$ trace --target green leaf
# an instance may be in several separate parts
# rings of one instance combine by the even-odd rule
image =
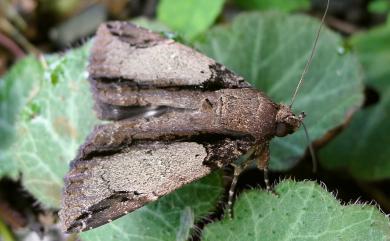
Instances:
[[[265,191],[253,190],[241,194],[234,206],[234,219],[225,218],[221,221],[207,225],[203,233],[203,239],[212,241],[219,240],[229,241],[250,240],[265,240],[269,241],[292,240],[302,241],[315,240],[321,241],[332,240],[377,241],[390,239],[390,226],[389,219],[376,208],[368,205],[354,204],[343,206],[331,194],[314,182],[295,182],[287,180],[277,185],[275,190],[277,195]]]
[[[370,1],[368,7],[368,11],[374,13],[380,14],[384,14],[388,12],[390,9],[390,2],[387,0],[376,0],[374,1]]]
[[[350,43],[354,47],[363,67],[366,76],[365,81],[367,85],[375,90],[379,93],[379,102],[360,111],[354,116],[349,126],[333,141],[320,152],[322,164],[329,168],[339,168],[344,167],[348,169],[352,175],[359,179],[372,180],[378,180],[390,177],[390,164],[389,160],[390,152],[388,145],[390,142],[390,86],[389,82],[390,76],[390,70],[388,66],[390,62],[390,24],[367,32],[356,35],[350,39]]]
[[[235,19],[231,26],[225,27],[216,27],[206,35],[204,40],[195,44],[199,49],[236,72],[265,92],[276,102],[290,103],[292,95],[311,51],[316,32],[319,26],[319,22],[309,17],[297,15],[291,16],[278,13],[252,13],[241,15]],[[347,114],[360,106],[363,98],[361,77],[355,57],[344,48],[342,38],[329,30],[323,29],[312,64],[294,104],[295,114],[304,111],[307,115],[305,122],[310,135],[313,140],[321,137],[331,129],[343,123]],[[271,144],[271,170],[285,170],[293,166],[305,150],[308,143],[302,130],[282,138],[274,138]]]
[[[224,4],[224,0],[187,0],[183,1],[173,0],[160,0],[157,11],[157,18],[168,26],[173,30],[178,32],[186,37],[190,39],[203,32],[209,28],[214,22],[220,13]]]
[[[272,9],[281,11],[288,12],[299,10],[304,10],[309,8],[310,6],[310,1],[308,0],[287,0],[289,1],[283,0],[235,0],[235,3],[240,7],[245,9],[254,10],[268,10]]]
[[[24,73],[30,75],[26,82],[30,81],[33,85],[30,91],[34,93],[22,107],[15,124],[16,134],[10,149],[15,159],[15,166],[22,174],[22,185],[40,201],[44,206],[59,208],[61,191],[63,184],[63,177],[68,169],[68,164],[74,157],[79,146],[84,140],[93,127],[97,120],[93,111],[93,102],[88,83],[86,79],[86,67],[89,48],[89,44],[80,49],[69,51],[64,55],[52,55],[46,57],[47,67],[43,68],[37,60],[30,60],[30,64],[21,66],[12,79],[16,83],[24,80],[20,78]]]
[[[155,202],[133,212],[109,224],[81,234],[81,238],[85,241],[106,240],[106,241],[115,240],[129,240],[133,241],[140,240],[164,240],[169,241],[174,240],[183,241],[188,240],[189,236],[194,230],[192,230],[196,222],[197,222],[215,207],[223,191],[221,174],[217,172],[189,185],[187,185],[177,191],[162,198]]]
[[[42,77],[42,67],[38,60],[30,56],[18,62],[4,77],[0,82],[0,137],[0,177],[9,176],[16,178],[18,174],[17,168],[14,164],[14,155],[9,149],[15,139],[15,124],[18,115],[22,107],[27,104],[34,95],[37,90],[37,86],[39,86],[39,81]]]

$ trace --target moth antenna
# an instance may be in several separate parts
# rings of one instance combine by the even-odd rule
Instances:
[[[307,129],[305,125],[302,120],[302,122],[301,123],[303,127],[306,137],[308,144],[310,154],[312,159],[312,164],[313,168],[312,170],[314,174],[317,170],[317,161],[314,150],[313,146],[308,133]]]
[[[298,92],[300,88],[303,83],[304,77],[308,70],[310,66],[317,47],[318,40],[323,26],[324,25],[324,21],[327,14],[329,8],[330,0],[327,0],[327,3],[325,11],[322,17],[320,25],[316,34],[316,38],[315,38],[312,50],[309,58],[307,62],[301,75],[300,79],[292,97],[292,99],[290,105],[289,104],[290,108],[291,108],[294,102]]]

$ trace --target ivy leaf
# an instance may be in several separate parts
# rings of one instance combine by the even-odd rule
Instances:
[[[157,17],[160,21],[164,23],[173,30],[178,32],[188,38],[191,39],[208,29],[214,22],[220,13],[224,4],[225,0],[215,0],[211,1],[207,0],[188,0],[184,1],[170,0],[160,0],[157,11]]]
[[[129,240],[133,241],[158,240],[165,241],[177,240],[183,241],[188,240],[193,231],[195,224],[203,217],[207,215],[210,210],[214,209],[223,191],[221,174],[217,172],[194,183],[187,185],[173,193],[161,198],[157,201],[133,212],[109,224],[81,234],[81,238],[85,241],[105,240],[107,241],[116,240],[120,240],[124,241]]]
[[[242,76],[248,81],[267,94],[276,102],[289,104],[294,90],[297,84],[306,62],[312,50],[313,42],[320,23],[310,17],[269,12],[243,14],[237,17],[230,26],[213,28],[196,46],[202,51]],[[294,104],[295,114],[304,111],[307,115],[305,122],[312,140],[322,137],[330,130],[344,122],[347,114],[361,105],[363,99],[362,90],[362,79],[355,56],[343,49],[343,42],[340,36],[326,29],[323,29],[315,56]],[[304,152],[307,145],[307,141],[302,129],[292,135],[281,138],[274,138],[271,144],[271,159],[270,168],[274,170],[285,170],[292,167]]]
[[[390,113],[390,86],[389,82],[390,76],[390,70],[387,65],[390,61],[390,22],[388,24],[368,32],[363,33],[356,35],[350,39],[350,44],[354,47],[363,67],[366,76],[365,81],[367,86],[378,93],[379,102],[365,108],[354,116],[349,126],[333,141],[320,152],[321,156],[321,163],[328,168],[339,168],[344,167],[348,169],[352,175],[359,179],[372,180],[378,180],[390,177],[390,161],[389,163],[390,150],[387,143],[390,143]]]
[[[390,239],[390,226],[389,219],[375,207],[361,204],[342,205],[328,192],[319,185],[312,181],[298,182],[287,180],[278,184],[275,189],[276,195],[266,191],[252,190],[241,194],[234,206],[233,219],[226,218],[221,221],[207,225],[203,233],[203,241],[223,240],[227,241],[232,240],[236,241],[245,240],[265,240],[269,241],[290,240],[358,240],[384,241]]]

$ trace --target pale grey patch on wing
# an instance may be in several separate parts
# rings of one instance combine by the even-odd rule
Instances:
[[[87,222],[87,226],[98,226],[106,222],[110,219],[114,219],[126,213],[134,210],[150,202],[210,173],[212,169],[202,164],[207,156],[206,148],[199,143],[189,142],[166,143],[160,142],[151,142],[143,144],[137,144],[129,147],[118,153],[106,156],[98,156],[88,160],[81,160],[77,162],[67,176],[67,182],[64,192],[63,207],[59,214],[63,223],[64,230],[81,230],[85,228],[79,225]],[[86,214],[97,215],[101,218],[91,217]],[[117,199],[113,197],[126,197]]]
[[[90,60],[89,71],[92,78],[98,79],[102,77],[107,78],[120,78],[131,80],[138,85],[144,85],[157,87],[170,86],[200,86],[210,82],[221,82],[227,86],[250,86],[242,78],[229,71],[224,67],[218,64],[212,59],[186,46],[169,39],[161,38],[161,36],[142,28],[138,28],[130,25],[128,29],[123,29],[122,34],[114,33],[107,24],[102,24],[99,29],[93,46]],[[133,45],[122,38],[129,31],[131,32]],[[154,44],[138,45],[149,39]]]

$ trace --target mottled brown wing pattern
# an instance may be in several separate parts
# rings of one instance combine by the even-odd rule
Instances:
[[[102,25],[99,29],[92,48],[89,69],[89,78],[95,101],[95,107],[99,118],[113,121],[96,127],[79,150],[66,177],[61,210],[59,214],[65,231],[72,232],[87,230],[113,220],[210,173],[214,169],[229,164],[250,150],[257,144],[267,141],[275,135],[276,126],[275,119],[278,115],[279,107],[262,93],[252,88],[243,79],[216,62],[190,48],[142,28],[123,22],[111,22]]]
[[[203,164],[209,159],[214,157],[218,151],[225,153],[226,147],[230,146],[231,151],[237,153],[229,158],[237,157],[248,149],[249,143],[237,141],[225,140],[227,143],[220,143],[220,151],[216,145],[210,145],[209,149],[206,145],[195,142],[168,142],[150,141],[135,143],[119,151],[106,155],[95,155],[89,159],[78,159],[72,164],[71,171],[66,175],[62,210],[60,214],[66,232],[74,232],[81,231],[99,226],[117,218],[163,196],[184,185],[210,173],[213,168]],[[213,152],[214,156],[210,156],[208,152]]]

